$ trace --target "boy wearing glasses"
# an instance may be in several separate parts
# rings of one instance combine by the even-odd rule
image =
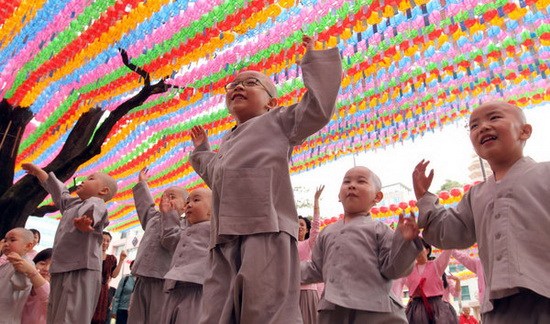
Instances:
[[[304,83],[307,89],[300,102],[289,107],[278,107],[276,89],[271,80],[264,74],[254,71],[245,71],[238,74],[233,82],[227,84],[226,105],[238,124],[223,139],[218,152],[211,152],[205,130],[199,126],[193,127],[191,135],[195,149],[190,158],[193,167],[213,191],[213,208],[209,273],[203,286],[203,305],[201,323],[301,323],[299,304],[300,274],[297,246],[298,220],[288,168],[289,160],[293,147],[326,125],[334,113],[336,100],[341,81],[342,67],[339,53],[336,48],[322,51],[313,51],[313,40],[306,36],[302,39],[307,51],[301,64]]]

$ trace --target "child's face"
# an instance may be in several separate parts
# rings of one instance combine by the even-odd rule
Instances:
[[[482,158],[490,162],[494,161],[497,162],[509,160],[516,160],[523,155],[523,146],[526,140],[530,137],[531,131],[531,126],[525,123],[521,111],[517,107],[501,102],[491,102],[481,106],[473,111],[471,115],[469,124],[470,132],[470,139],[477,154]]]
[[[272,88],[272,82],[264,74],[254,71],[246,71],[238,74],[232,82],[236,87],[232,89],[227,89],[226,98],[226,105],[231,115],[240,123],[244,122],[254,117],[264,114],[270,109],[275,107],[277,101],[272,96],[268,89]]]
[[[37,270],[38,270],[41,276],[48,281],[50,281],[50,274],[49,270],[51,263],[51,258],[49,259],[37,262],[35,266]]]
[[[187,197],[186,192],[184,189],[177,187],[170,187],[164,191],[161,197],[161,200],[166,200],[172,203],[173,204],[180,215],[184,213],[186,208],[187,200],[186,202]]]
[[[381,200],[383,196],[378,187],[373,181],[373,177],[371,172],[368,168],[362,167],[354,167],[345,174],[338,196],[343,205],[346,215],[361,214],[367,214],[374,205]]]
[[[305,240],[305,237],[308,232],[307,224],[306,224],[305,220],[304,220],[300,218],[299,221],[299,228],[298,237],[299,241],[301,241]]]
[[[189,194],[188,202],[186,207],[185,216],[187,220],[190,224],[194,224],[210,220],[212,200],[211,192],[209,189],[201,188],[198,189],[194,190]]]
[[[101,192],[106,187],[100,176],[96,173],[94,173],[89,176],[81,183],[77,186],[77,190],[75,191],[79,197],[83,200],[87,199],[91,197],[101,197]]]
[[[26,255],[33,247],[33,242],[26,241],[24,237],[20,231],[14,229],[9,231],[6,235],[5,239],[5,243],[2,249],[2,253],[7,256],[9,253],[14,252],[22,256]]]

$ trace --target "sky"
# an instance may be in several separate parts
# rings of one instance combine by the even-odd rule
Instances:
[[[367,152],[352,156],[347,156],[308,172],[292,176],[292,185],[311,189],[308,197],[297,197],[297,199],[310,199],[313,203],[315,188],[321,184],[326,185],[320,200],[321,218],[337,216],[343,212],[342,207],[337,197],[341,182],[346,171],[355,165],[366,166],[379,176],[384,186],[396,183],[400,183],[412,189],[412,170],[420,160],[425,159],[430,161],[428,168],[433,168],[435,173],[431,188],[435,192],[448,180],[453,180],[466,184],[470,183],[468,166],[477,158],[470,142],[466,126],[468,120],[462,119],[453,124],[411,140],[382,149]],[[524,154],[531,157],[536,161],[550,161],[550,104],[524,110],[527,120],[533,127],[533,134],[526,144]],[[312,215],[312,211],[307,209],[298,209],[300,215]],[[415,199],[413,195],[407,199]]]
[[[374,151],[370,151],[353,156],[346,156],[310,171],[292,176],[292,184],[310,190],[310,192],[298,193],[296,198],[300,200],[308,200],[312,202],[315,188],[320,185],[325,185],[320,202],[321,218],[328,218],[337,216],[343,211],[337,197],[341,182],[345,172],[355,164],[369,167],[380,177],[383,186],[400,183],[412,189],[412,181],[411,176],[413,168],[421,159],[429,159],[431,168],[435,169],[435,174],[431,189],[435,191],[448,179],[457,181],[461,183],[470,183],[468,167],[475,159],[473,149],[471,145],[466,127],[467,121],[463,119],[452,124],[412,140]],[[524,153],[537,161],[550,161],[550,104],[525,110],[527,120],[533,127],[533,134],[527,142]],[[53,239],[58,221],[54,219],[30,217],[27,223],[26,228],[37,228],[42,232],[43,240],[37,250],[53,246]],[[308,208],[297,210],[302,215],[312,215],[312,210]],[[406,199],[415,199],[412,196]]]

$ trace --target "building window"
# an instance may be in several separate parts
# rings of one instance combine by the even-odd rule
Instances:
[[[462,301],[472,300],[471,299],[470,292],[469,290],[469,286],[465,285],[466,286],[461,286],[461,297]]]

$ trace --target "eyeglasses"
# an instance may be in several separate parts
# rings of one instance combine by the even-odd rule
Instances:
[[[242,86],[246,88],[250,88],[258,86],[260,86],[266,91],[270,98],[273,98],[272,94],[271,94],[265,86],[261,83],[259,79],[252,77],[251,77],[244,80],[231,82],[225,85],[225,89],[227,93],[228,92],[234,90],[238,85],[242,84]]]

